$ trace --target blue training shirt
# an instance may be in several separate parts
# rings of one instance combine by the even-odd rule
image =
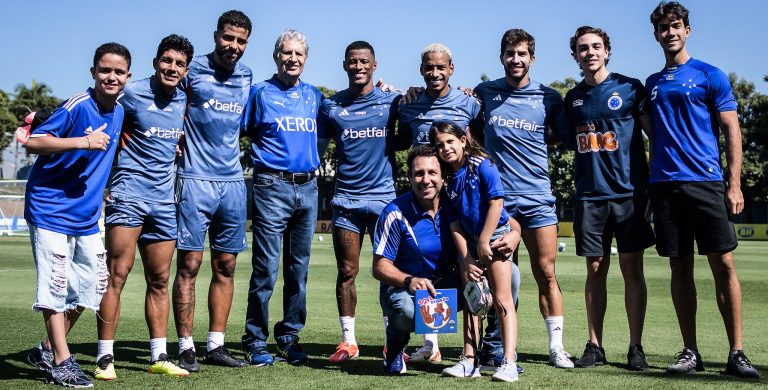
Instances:
[[[370,199],[391,199],[395,198],[394,175],[395,158],[394,131],[400,95],[393,92],[383,92],[375,87],[371,92],[363,96],[351,96],[348,90],[343,90],[322,102],[318,118],[318,138],[334,138],[338,163],[336,171],[336,183],[335,196],[347,198]]]
[[[453,269],[458,260],[458,254],[451,234],[450,225],[456,218],[455,212],[449,203],[442,204],[434,218],[426,211],[421,208],[415,200],[413,192],[410,191],[398,197],[385,207],[377,222],[374,237],[374,253],[392,261],[396,268],[415,277],[434,279],[447,274]]]
[[[737,106],[727,75],[718,68],[691,57],[685,64],[667,68],[648,77],[645,84],[650,98],[648,107],[653,121],[651,183],[671,181],[722,181],[723,177],[720,162],[718,112],[735,111]]]
[[[164,203],[174,203],[175,153],[179,138],[183,131],[184,114],[186,107],[186,95],[179,88],[175,89],[172,96],[165,95],[165,91],[159,86],[154,76],[128,84],[119,100],[125,111],[125,117],[121,135],[120,150],[109,184],[109,192],[131,198],[139,198],[146,201]]]
[[[252,81],[252,71],[239,61],[231,72],[222,68],[214,61],[213,52],[209,54],[194,57],[189,67],[189,72],[181,84],[182,89],[186,91],[188,102],[187,116],[184,125],[183,155],[178,170],[179,177],[221,181],[232,181],[243,180],[240,158],[239,141],[240,136],[239,125]]]
[[[315,172],[319,165],[319,157],[317,147],[317,115],[323,95],[317,88],[302,81],[297,85],[289,87],[284,86],[274,75],[272,78],[256,84],[251,88],[245,112],[241,124],[242,133],[251,139],[251,156],[255,169],[265,169],[295,173]]]
[[[532,80],[524,87],[515,89],[508,84],[504,78],[485,82],[478,85],[474,91],[482,102],[485,119],[484,134],[484,146],[498,165],[506,195],[551,194],[551,186],[548,171],[546,132],[548,127],[556,134],[562,134],[566,128],[562,98],[557,91]]]
[[[468,234],[478,235],[482,232],[488,212],[490,200],[504,197],[504,191],[498,169],[489,159],[481,156],[470,156],[465,162],[455,173],[451,174],[446,183],[446,192],[453,206],[459,213],[459,219],[464,232]],[[502,226],[508,223],[509,216],[503,207],[497,226]]]
[[[429,144],[429,133],[432,123],[436,121],[451,121],[459,125],[469,133],[469,128],[481,125],[480,120],[481,104],[477,99],[451,87],[449,91],[445,96],[434,99],[424,90],[416,100],[406,104],[402,104],[399,109],[399,116],[398,133],[400,137],[412,136],[412,146],[423,144]]]
[[[26,186],[25,205],[25,218],[27,222],[40,228],[68,235],[91,235],[99,232],[98,222],[102,209],[103,194],[109,175],[123,121],[124,111],[119,103],[110,111],[101,108],[93,98],[93,90],[89,88],[87,92],[73,97],[61,104],[46,121],[32,132],[32,137],[52,136],[62,138],[83,137],[105,124],[108,126],[102,131],[111,138],[106,151],[77,149],[49,155],[40,155],[34,163]]]
[[[615,73],[610,73],[606,79],[598,85],[592,87],[583,80],[566,94],[565,103],[566,116],[569,122],[569,132],[563,137],[563,142],[573,147],[576,153],[574,158],[576,199],[583,200],[592,200],[615,199],[633,196],[644,191],[648,178],[648,167],[640,122],[635,119],[644,113],[646,101],[645,89],[640,81]]]

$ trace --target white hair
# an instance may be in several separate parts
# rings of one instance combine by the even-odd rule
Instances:
[[[278,37],[275,43],[273,55],[273,58],[277,58],[278,54],[282,51],[283,43],[285,41],[292,41],[300,43],[304,46],[305,56],[307,56],[309,48],[307,43],[305,34],[297,30],[293,29],[288,29],[281,33]]]
[[[434,53],[443,53],[447,55],[451,61],[452,55],[451,51],[448,47],[443,44],[439,43],[433,43],[428,45],[422,49],[421,58],[423,59],[427,54]]]

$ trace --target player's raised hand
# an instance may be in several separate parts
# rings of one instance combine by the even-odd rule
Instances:
[[[413,101],[415,101],[418,97],[425,89],[424,87],[419,87],[411,86],[413,87],[409,87],[407,91],[404,95],[400,102],[400,104],[408,104]]]
[[[85,136],[87,143],[87,149],[90,150],[98,149],[101,150],[106,150],[109,145],[110,140],[110,136],[102,131],[106,130],[107,124],[105,123],[95,130]]]

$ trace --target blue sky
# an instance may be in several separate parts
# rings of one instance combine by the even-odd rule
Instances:
[[[271,56],[274,41],[280,32],[289,27],[304,31],[308,37],[310,52],[303,78],[307,82],[335,89],[346,88],[346,78],[341,68],[343,50],[349,42],[360,39],[369,41],[375,47],[379,66],[376,75],[399,87],[422,84],[418,70],[420,50],[429,43],[442,42],[452,49],[456,68],[451,85],[475,86],[482,72],[495,79],[504,75],[498,59],[500,37],[508,28],[519,27],[528,30],[536,39],[536,61],[531,70],[532,77],[546,83],[580,75],[575,62],[571,59],[567,41],[578,26],[587,24],[605,29],[611,37],[613,49],[609,70],[642,79],[663,67],[663,55],[652,35],[649,14],[658,2],[654,0],[610,1],[579,0],[563,1],[402,1],[398,0],[359,2],[337,1],[174,1],[30,1],[3,2],[0,6],[0,51],[3,55],[0,89],[8,91],[21,82],[28,84],[33,78],[49,85],[57,97],[66,98],[92,85],[88,71],[95,47],[104,42],[117,40],[132,51],[134,80],[151,75],[151,60],[161,38],[171,33],[185,35],[192,41],[198,54],[210,53],[217,16],[229,9],[241,9],[253,20],[254,28],[243,62],[253,69],[256,81],[267,78],[275,71]],[[711,63],[728,72],[734,72],[757,85],[759,92],[768,93],[768,84],[762,80],[768,72],[768,55],[764,17],[768,12],[768,2],[761,0],[737,1],[689,0],[683,2],[691,12],[692,34],[688,41],[689,52],[695,57]]]

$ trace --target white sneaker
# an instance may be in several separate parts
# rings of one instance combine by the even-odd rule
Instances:
[[[474,358],[470,359],[462,355],[458,363],[454,366],[443,369],[442,376],[472,378],[480,377],[481,375],[479,370],[474,364]]]
[[[513,382],[518,381],[519,377],[517,366],[515,362],[509,362],[505,360],[501,366],[495,372],[492,377],[493,381]]]
[[[574,363],[570,360],[571,355],[561,348],[557,348],[557,349],[550,351],[550,356],[549,363],[558,368],[568,368],[566,369],[574,368]]]
[[[435,348],[430,344],[421,347],[408,356],[408,362],[413,363],[437,363],[442,360],[441,355],[439,348]]]

